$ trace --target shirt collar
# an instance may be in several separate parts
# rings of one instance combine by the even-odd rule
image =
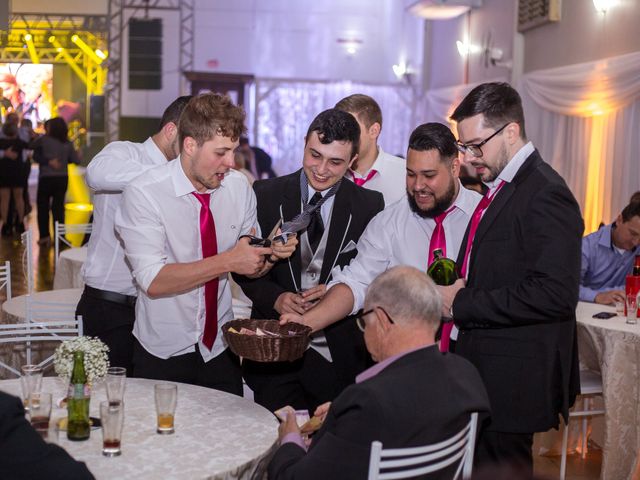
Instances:
[[[613,224],[609,224],[604,226],[598,230],[599,238],[598,244],[604,248],[613,249],[614,245],[613,246],[612,236]]]
[[[318,192],[309,185],[308,186],[308,199],[310,200],[313,196],[316,193],[320,193],[323,198],[329,192],[330,188],[325,190],[326,191]]]
[[[378,174],[382,174],[388,167],[388,162],[385,161],[385,155],[386,155],[380,146],[377,146],[378,152],[376,159],[369,170],[363,175],[361,175],[357,172],[351,169],[349,170],[351,175],[360,178],[366,178],[372,170],[375,170]]]
[[[525,161],[535,150],[532,142],[528,142],[516,152],[516,153],[509,161],[502,171],[494,181],[485,183],[491,190],[502,181],[509,183],[513,182],[513,179]]]
[[[459,180],[457,180],[458,184],[459,190],[458,194],[453,204],[453,205],[461,210],[469,216],[472,216],[475,210],[478,201],[474,198],[477,193],[464,187]]]
[[[186,175],[182,167],[180,155],[173,161],[169,162],[169,167],[171,171],[171,176],[176,198],[177,197],[188,195],[196,191],[193,185]],[[211,193],[215,191],[215,188],[207,191],[203,193]],[[224,179],[220,186],[220,187],[224,187]]]
[[[149,137],[143,144],[144,147],[148,155],[153,161],[154,164],[160,165],[168,161],[163,153],[155,142],[154,142],[152,137]]]
[[[422,346],[412,349],[406,351],[396,355],[388,358],[378,363],[359,374],[356,378],[356,383],[361,383],[369,379],[374,377],[391,364],[404,356],[421,349],[426,348],[434,348],[436,345],[431,345],[426,347]]]

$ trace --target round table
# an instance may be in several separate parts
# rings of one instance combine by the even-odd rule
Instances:
[[[86,260],[88,251],[87,247],[76,247],[67,249],[61,252],[56,263],[53,286],[54,289],[82,288],[84,284],[82,272],[82,267]]]
[[[66,432],[60,432],[58,444],[77,460],[85,462],[97,479],[134,478],[146,479],[169,478],[218,479],[259,478],[264,471],[272,450],[276,444],[278,423],[274,415],[262,407],[246,399],[216,390],[178,383],[178,399],[175,417],[175,435],[157,435],[153,387],[159,381],[153,380],[128,378],[125,395],[125,416],[122,440],[122,456],[107,459],[101,454],[102,434],[100,430],[92,430],[89,441],[73,442],[66,440]],[[63,397],[67,386],[58,378],[44,377],[43,390],[51,392],[55,400]],[[107,399],[104,385],[99,384],[93,389],[90,410],[92,416],[99,416],[99,403]],[[0,390],[19,396],[20,389],[19,380],[0,381]],[[54,407],[52,421],[66,415],[66,410]]]
[[[2,314],[0,319],[0,323],[8,324],[17,323],[22,323],[26,321],[26,302],[27,294],[11,298],[2,305]],[[76,306],[82,293],[82,289],[62,289],[40,292],[35,292],[30,295],[37,301],[46,302],[64,303]],[[20,345],[8,343],[0,345],[0,360],[19,371],[21,365],[27,363],[24,345]],[[48,358],[55,350],[60,342],[55,340],[50,342],[34,342],[32,346],[32,362],[38,363]],[[0,379],[5,378],[13,378],[15,375],[4,368],[0,368]]]
[[[576,311],[580,360],[585,368],[601,372],[603,383],[603,395],[605,407],[605,425],[601,479],[606,480],[619,480],[636,478],[635,474],[640,466],[638,460],[640,448],[640,324],[632,325],[626,324],[626,317],[618,316],[605,320],[592,318],[594,314],[602,311],[615,312],[615,308],[591,303],[580,302]]]
[[[80,299],[83,289],[81,288],[71,288],[69,289],[63,289],[37,292],[33,292],[30,297],[40,302],[46,302],[63,303],[77,305]],[[5,302],[2,306],[3,316],[2,323],[11,323],[24,322],[26,317],[26,299],[28,295],[24,294],[13,298]]]

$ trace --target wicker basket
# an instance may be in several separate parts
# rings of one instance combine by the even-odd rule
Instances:
[[[264,362],[294,361],[302,357],[310,342],[311,327],[296,323],[289,323],[281,326],[277,320],[236,319],[228,322],[223,327],[223,335],[232,352],[239,356],[253,361]],[[242,327],[255,331],[257,327],[265,331],[282,334],[282,337],[259,336],[231,333],[227,330],[232,327],[239,332]],[[289,332],[295,332],[292,336]]]

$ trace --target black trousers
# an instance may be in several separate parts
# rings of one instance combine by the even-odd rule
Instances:
[[[85,288],[76,309],[76,315],[82,315],[84,334],[96,337],[103,341],[109,348],[109,360],[111,366],[126,367],[128,377],[133,374],[133,353],[135,338],[132,333],[135,317],[135,305],[126,305],[106,300],[95,296]]]
[[[181,382],[220,390],[240,396],[243,395],[242,377],[239,358],[228,349],[216,357],[205,363],[196,345],[196,351],[166,359],[162,359],[151,354],[136,340],[134,347],[134,377]]]
[[[50,237],[49,222],[49,210],[52,213],[54,222],[64,223],[64,205],[65,195],[68,184],[68,176],[56,176],[52,177],[40,177],[38,183],[36,204],[37,202],[37,211],[39,234],[41,239]]]
[[[508,433],[485,430],[481,432],[477,446],[474,461],[475,465],[483,469],[497,467],[510,467],[514,470],[523,474],[522,478],[530,478],[533,474],[533,462],[532,453],[533,433]]]
[[[248,386],[254,391],[254,400],[272,412],[284,406],[289,405],[296,409],[307,409],[312,414],[316,407],[325,402],[333,400],[340,390],[338,380],[333,363],[328,361],[314,349],[310,348],[305,353],[303,357],[295,362],[262,363],[244,360],[242,365],[243,373]]]

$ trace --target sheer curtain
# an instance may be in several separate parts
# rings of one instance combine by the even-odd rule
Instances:
[[[627,203],[632,193],[640,188],[640,52],[597,61],[524,74],[519,88],[525,107],[527,136],[532,140],[543,156],[565,179],[581,206],[585,220],[585,234],[596,230],[601,221],[607,223],[613,220]]]
[[[383,126],[379,144],[387,153],[405,155],[410,133],[417,124],[417,113],[414,89],[407,85],[373,85],[348,82],[323,82],[270,79],[259,79],[256,83],[256,103],[257,145],[265,149],[273,157],[275,170],[281,175],[293,172],[302,166],[304,140],[308,127],[315,116],[322,111],[332,107],[342,98],[355,93],[361,93],[373,97],[380,106],[383,113]]]

